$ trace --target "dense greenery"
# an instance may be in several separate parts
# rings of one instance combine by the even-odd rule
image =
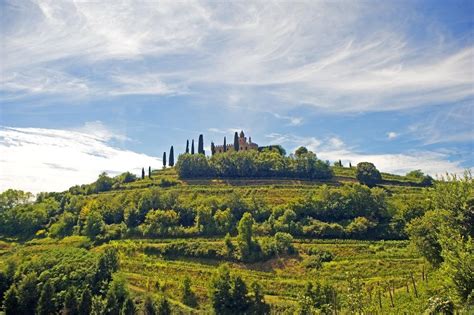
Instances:
[[[359,313],[381,313],[466,312],[473,303],[473,226],[474,214],[473,181],[468,173],[463,179],[451,176],[434,183],[432,188],[382,185],[385,174],[376,188],[354,182],[302,183],[280,179],[265,181],[246,179],[241,187],[206,179],[179,180],[172,167],[139,180],[128,172],[113,178],[102,173],[96,182],[59,193],[43,193],[36,196],[21,191],[9,190],[0,194],[0,237],[6,241],[0,241],[0,295],[7,314],[48,314],[61,312],[71,314],[189,314],[193,313],[242,314],[292,313],[311,314],[355,311]],[[183,155],[210,167],[222,159],[231,165],[261,165],[265,160],[284,161],[282,165],[305,166],[308,159],[338,172],[358,171],[338,166],[332,169],[309,152],[302,149],[288,158],[276,150],[230,152],[207,158],[202,154]],[[416,171],[406,176],[422,182],[426,176]],[[406,241],[389,241],[409,238],[417,252],[413,252]],[[394,176],[392,181],[406,179]],[[229,264],[217,268],[223,261]]]
[[[329,164],[318,159],[314,153],[310,152],[288,157],[280,154],[280,150],[275,149],[259,152],[255,150],[222,153],[216,154],[209,158],[203,155],[194,155],[186,154],[180,155],[176,167],[178,175],[182,178],[210,177],[233,178],[241,177],[245,178],[258,177],[256,178],[275,177],[306,178],[311,179],[328,179],[332,177],[332,173]]]

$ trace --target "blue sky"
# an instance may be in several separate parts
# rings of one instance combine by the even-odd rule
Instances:
[[[205,134],[206,147],[212,141],[220,143],[225,135],[231,139],[234,131],[243,129],[259,145],[282,144],[289,152],[302,144],[311,148],[320,158],[348,162],[372,161],[380,170],[402,174],[415,168],[433,175],[449,172],[459,173],[474,166],[473,140],[474,136],[474,72],[473,1],[425,1],[236,1],[232,2],[158,1],[141,2],[115,1],[0,1],[1,49],[0,54],[0,191],[10,187],[33,191],[62,190],[74,184],[90,182],[103,170],[114,174],[128,170],[138,172],[144,166],[160,167],[161,154],[173,144],[178,152],[183,151],[186,140]]]

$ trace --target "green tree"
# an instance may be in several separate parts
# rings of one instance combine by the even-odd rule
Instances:
[[[191,154],[194,154],[195,153],[194,144],[194,139],[192,139],[191,150]]]
[[[295,156],[301,156],[308,153],[308,149],[306,147],[302,146],[300,146],[295,152]]]
[[[235,249],[234,245],[233,245],[231,237],[229,233],[227,233],[224,239],[225,249],[225,253],[228,258],[232,258],[234,253]]]
[[[188,154],[189,152],[189,140],[186,141],[186,146],[185,153]]]
[[[439,267],[443,261],[441,253],[442,248],[439,242],[439,236],[440,228],[444,221],[449,219],[449,213],[446,211],[427,211],[424,216],[413,219],[407,226],[406,229],[411,241],[425,258],[429,262],[434,266]]]
[[[12,315],[21,314],[21,310],[20,306],[19,295],[18,291],[15,285],[12,285],[5,293],[3,297],[3,302],[4,310],[6,315]]]
[[[105,223],[103,219],[101,214],[97,211],[96,212],[95,210],[90,212],[87,216],[84,228],[84,234],[94,240],[105,231]]]
[[[100,256],[97,264],[96,269],[94,276],[94,293],[99,293],[101,289],[105,289],[110,281],[112,280],[112,274],[119,269],[119,259],[117,249],[112,247],[108,247]]]
[[[167,298],[163,296],[162,295],[158,301],[157,310],[157,314],[160,315],[169,315],[171,314],[171,310],[169,302]]]
[[[381,182],[382,178],[380,173],[372,163],[368,162],[360,162],[357,166],[356,173],[356,177],[358,181],[362,184],[364,184],[370,187],[372,187]]]
[[[231,280],[229,268],[225,265],[221,265],[211,279],[209,289],[209,294],[211,302],[212,307],[216,314],[233,314],[232,302],[231,297]]]
[[[227,150],[226,137],[224,137],[223,148],[223,152],[226,152]]]
[[[145,298],[143,306],[143,314],[146,315],[154,315],[158,314],[158,311],[156,306],[155,303],[150,295],[147,295]]]
[[[238,132],[235,132],[234,137],[234,151],[237,152],[239,151],[239,141]]]
[[[199,135],[198,146],[198,154],[205,154],[204,149],[204,144],[203,135],[201,134]]]
[[[92,301],[91,311],[91,315],[104,315],[106,312],[106,301],[99,295],[95,295],[97,296],[93,296]]]
[[[241,255],[243,259],[247,259],[250,257],[253,245],[253,239],[252,241],[253,232],[253,228],[254,220],[252,216],[249,212],[245,212],[238,224],[238,239]]]
[[[266,314],[270,314],[270,307],[265,301],[261,286],[258,282],[254,282],[251,284],[251,288],[253,292],[252,307],[251,306],[252,312],[250,313],[257,315]]]
[[[41,315],[47,315],[54,314],[56,310],[54,298],[54,288],[51,282],[51,281],[48,280],[43,286],[38,302],[36,314]]]
[[[215,153],[215,147],[214,142],[211,142],[211,155],[214,155]]]
[[[197,228],[199,232],[205,235],[211,235],[215,233],[215,224],[214,219],[212,215],[212,210],[210,207],[204,206],[199,206],[197,209],[197,214],[195,219],[195,223]]]
[[[166,152],[163,152],[162,163],[163,161],[163,168],[166,168],[167,165]]]
[[[144,231],[146,235],[153,236],[160,236],[169,235],[172,230],[177,226],[179,219],[179,215],[173,210],[153,210],[147,213],[144,224]]]
[[[92,305],[92,297],[90,289],[87,286],[82,292],[78,308],[78,314],[81,315],[88,315],[91,313]]]
[[[152,173],[151,166],[149,166],[148,171],[148,176],[151,180],[152,176]]]
[[[21,280],[18,285],[18,299],[20,307],[20,314],[34,314],[39,296],[39,293],[37,289],[38,279],[36,273],[32,272],[23,276]]]
[[[182,303],[186,305],[191,307],[195,307],[197,305],[197,301],[196,296],[194,292],[191,287],[191,281],[190,279],[187,275],[184,279],[180,288],[181,294],[181,299]]]
[[[106,301],[106,314],[109,315],[119,315],[121,307],[120,303],[116,295],[114,290],[110,290],[107,292]]]
[[[125,301],[121,310],[121,315],[134,315],[138,312],[137,311],[135,304],[131,298],[127,298]]]
[[[77,221],[77,217],[71,213],[69,212],[63,212],[59,217],[58,221],[52,224],[49,229],[49,234],[51,237],[55,237],[62,238],[67,236],[72,235],[74,227],[75,226]]]
[[[62,312],[63,314],[72,315],[77,315],[78,313],[78,305],[77,300],[75,294],[76,294],[75,290],[71,287],[67,290],[65,297],[64,304]]]
[[[169,166],[172,167],[174,166],[174,150],[173,146],[171,146],[169,156]]]
[[[274,236],[276,249],[277,249],[278,253],[288,254],[292,254],[295,250],[292,244],[293,240],[293,238],[290,234],[281,232],[277,232]]]
[[[245,283],[240,276],[237,275],[232,277],[231,296],[231,302],[233,310],[235,310],[236,314],[245,314],[251,306],[250,301],[247,295],[248,294],[247,287]]]
[[[145,177],[145,172],[144,168],[142,168],[141,177],[142,181]]]

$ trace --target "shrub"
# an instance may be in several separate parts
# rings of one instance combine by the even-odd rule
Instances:
[[[380,173],[372,163],[368,162],[362,162],[357,165],[356,173],[356,177],[358,181],[362,184],[364,184],[370,187],[372,187],[381,182],[381,175]]]

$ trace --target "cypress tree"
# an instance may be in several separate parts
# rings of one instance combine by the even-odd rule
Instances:
[[[29,273],[24,276],[18,285],[18,299],[20,307],[20,313],[27,314],[34,314],[36,308],[39,295],[37,288],[38,279],[36,273]]]
[[[136,307],[132,299],[128,298],[127,298],[124,303],[121,311],[121,315],[135,315],[137,312]]]
[[[148,173],[149,178],[150,178],[151,180],[152,176],[151,174],[152,174],[151,170],[151,166],[149,166]]]
[[[239,151],[239,143],[238,132],[235,132],[234,137],[234,149],[236,152]]]
[[[141,179],[144,179],[145,177],[145,173],[144,168],[142,168],[142,172]]]
[[[53,300],[54,296],[54,290],[53,286],[49,280],[44,284],[44,285],[41,292],[39,300],[38,299],[37,312],[35,312],[39,315],[47,315],[54,314],[56,310],[55,307]]]
[[[213,142],[211,142],[211,154],[214,155],[215,153],[215,146]]]
[[[194,150],[195,152],[194,147],[194,139],[192,139],[191,150],[191,154],[194,154]]]
[[[223,152],[226,152],[227,150],[226,137],[224,137]]]
[[[168,301],[168,299],[163,296],[162,296],[158,302],[158,307],[157,314],[160,315],[169,315],[171,314],[171,310],[170,305]]]
[[[185,153],[188,154],[189,152],[189,140],[187,140],[186,143],[186,148]]]
[[[78,314],[78,308],[77,301],[75,297],[75,293],[73,289],[71,287],[67,290],[64,303],[63,313],[65,313],[69,315],[74,315]]]
[[[166,168],[167,163],[166,158],[166,152],[163,152],[163,160],[162,158],[163,162],[163,168]]]
[[[173,146],[171,146],[169,156],[169,166],[172,167],[174,166],[174,150]]]
[[[150,295],[146,296],[143,306],[143,311],[144,315],[155,315],[158,313],[154,302]]]
[[[201,134],[199,135],[198,146],[198,154],[204,154],[204,146],[203,135]]]
[[[78,309],[78,314],[81,315],[88,315],[91,313],[92,303],[92,297],[90,289],[87,286],[86,288],[82,293],[79,306]]]
[[[20,304],[18,296],[18,291],[15,285],[12,285],[4,294],[3,298],[4,298],[3,304],[5,313],[8,314],[16,314],[20,312]]]

